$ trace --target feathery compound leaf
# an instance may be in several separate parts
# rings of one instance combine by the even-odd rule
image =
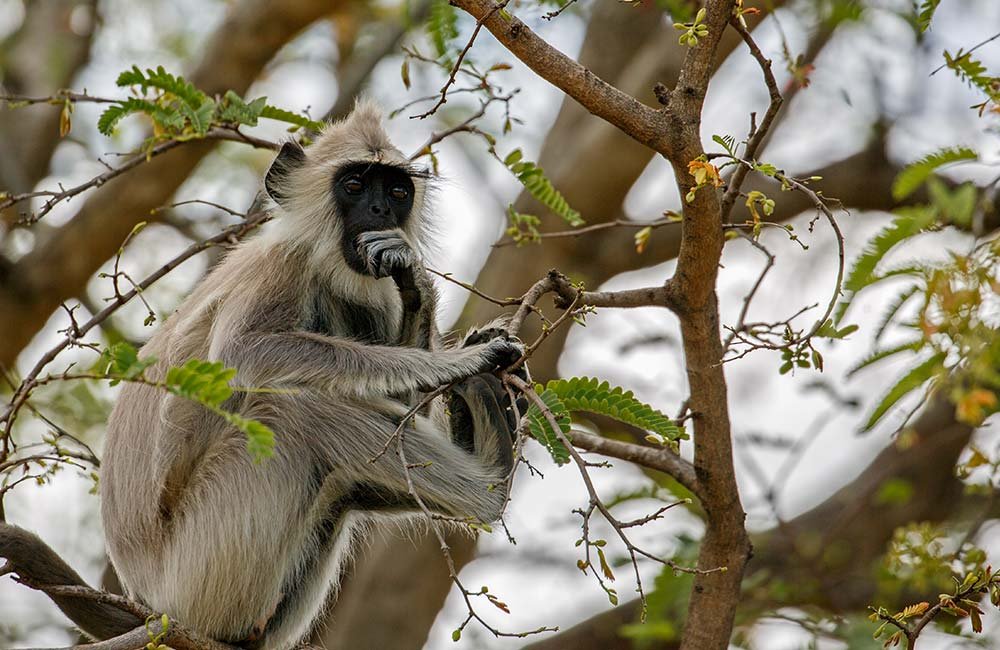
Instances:
[[[212,124],[215,113],[216,106],[214,100],[208,99],[198,107],[192,107],[185,103],[179,104],[179,110],[184,116],[194,132],[203,137],[208,131]]]
[[[228,382],[237,374],[235,369],[226,367],[220,362],[211,362],[195,359],[191,359],[182,366],[172,367],[168,370],[165,382],[167,388],[176,394],[210,407],[218,407],[233,394]]]
[[[718,144],[731,156],[736,157],[736,144],[735,137],[731,135],[716,135],[718,134],[712,136],[712,140]]]
[[[458,36],[458,30],[457,26],[458,14],[456,8],[450,5],[449,0],[433,0],[427,22],[427,31],[434,47],[438,58],[444,57],[448,54],[451,44]]]
[[[137,98],[130,98],[122,102],[110,106],[103,112],[98,121],[98,129],[103,135],[110,136],[121,119],[131,114],[142,113],[147,115],[165,131],[172,131],[181,129],[184,124],[184,117],[178,112],[148,100]]]
[[[237,94],[230,89],[225,94],[217,109],[217,118],[221,121],[256,126],[263,110],[266,105],[266,97],[261,97],[247,103]]]
[[[523,154],[518,148],[505,157],[503,162],[534,198],[547,207],[571,226],[576,227],[583,225],[585,221],[581,218],[580,213],[570,207],[565,199],[545,176],[543,169],[532,162],[522,160]]]
[[[153,357],[139,358],[137,348],[125,342],[119,342],[110,346],[102,352],[102,357],[99,363],[105,367],[103,372],[111,377],[110,385],[115,386],[123,380],[127,381],[141,377],[146,368],[156,363],[157,359]]]
[[[233,390],[229,385],[230,380],[236,375],[236,369],[226,367],[220,362],[211,362],[195,359],[191,359],[182,366],[169,368],[163,387],[173,393],[199,403],[223,418],[247,436],[247,449],[256,462],[271,456],[274,445],[274,432],[262,423],[222,409],[221,405],[232,395]]]
[[[880,340],[901,309],[921,288],[917,285],[913,285],[900,292],[886,310],[875,330],[874,339],[876,343]]]
[[[536,440],[546,448],[555,462],[559,465],[567,464],[570,459],[570,453],[561,441],[542,411],[536,404],[532,403],[527,411],[526,416],[530,433]],[[539,384],[536,389],[541,400],[552,414],[564,434],[569,432],[571,420],[569,412],[556,393],[547,389],[543,390]]]
[[[855,261],[844,282],[844,297],[837,307],[835,321],[840,322],[858,292],[881,278],[876,273],[877,266],[891,249],[901,242],[922,232],[934,223],[936,211],[928,206],[916,206],[898,209],[897,214],[890,225],[878,233],[866,246],[864,251]]]
[[[952,56],[946,49],[944,53],[945,65],[959,77],[971,86],[978,89],[993,101],[1000,101],[1000,89],[996,84],[996,78],[989,75],[985,66],[979,61],[972,58],[971,53],[960,49]]]
[[[677,441],[689,438],[684,429],[661,412],[638,400],[633,393],[594,378],[583,377],[576,378],[553,380],[546,385],[546,392],[554,393],[568,411],[582,411],[604,415],[651,432],[676,446]]]
[[[944,368],[945,353],[938,353],[910,370],[894,385],[889,390],[872,412],[863,429],[865,431],[872,429],[890,409],[894,405],[905,396],[918,388]]]
[[[178,98],[192,109],[198,109],[209,99],[206,94],[199,90],[192,84],[180,76],[175,76],[167,72],[161,65],[155,69],[147,69],[144,75],[137,65],[133,68],[120,74],[117,80],[117,85],[123,87],[137,85],[145,92],[150,87],[155,88]]]
[[[264,105],[260,113],[260,117],[276,120],[292,124],[298,127],[305,128],[314,131],[320,131],[324,125],[320,122],[314,121],[303,115],[269,105]]]
[[[929,27],[935,11],[940,3],[940,0],[924,0],[920,6],[920,10],[917,17],[917,24],[921,32],[925,32]]]
[[[917,352],[923,347],[924,342],[921,338],[891,347],[876,351],[872,353],[859,362],[848,371],[848,377],[871,365],[889,357],[903,352],[910,351]]]
[[[898,174],[893,183],[892,193],[895,200],[900,201],[914,192],[925,182],[937,168],[955,162],[967,160],[975,160],[978,156],[975,150],[967,147],[948,147],[931,153],[917,161],[908,165]]]

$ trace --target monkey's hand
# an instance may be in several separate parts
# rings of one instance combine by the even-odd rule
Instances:
[[[369,274],[376,278],[395,277],[402,272],[421,266],[419,258],[398,231],[390,230],[364,232],[357,237],[357,245],[358,251],[365,263]]]
[[[518,360],[523,355],[524,347],[522,342],[516,337],[511,336],[507,330],[501,327],[491,325],[481,329],[470,330],[463,339],[462,347],[470,347],[475,345],[497,341],[507,342],[512,345],[517,352],[516,356],[507,363],[497,368],[502,370]],[[511,373],[530,383],[530,378],[525,364],[523,364]]]
[[[418,311],[422,302],[421,291],[425,288],[421,286],[424,273],[419,257],[401,235],[395,230],[365,232],[358,236],[357,241],[358,252],[364,261],[370,275],[376,278],[392,277],[397,285],[406,310],[411,311]]]

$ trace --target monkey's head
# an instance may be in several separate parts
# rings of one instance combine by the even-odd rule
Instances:
[[[265,188],[269,196],[282,210],[280,230],[284,236],[324,256],[327,264],[342,259],[350,269],[362,274],[370,273],[358,250],[360,236],[367,232],[396,231],[416,251],[420,251],[426,225],[423,218],[424,202],[427,192],[428,172],[412,165],[407,157],[390,142],[382,124],[382,110],[374,102],[364,99],[358,101],[352,113],[343,120],[327,125],[313,144],[304,149],[296,143],[286,142],[265,176]]]

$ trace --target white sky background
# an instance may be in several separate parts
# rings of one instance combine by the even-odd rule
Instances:
[[[890,153],[906,161],[944,144],[973,143],[989,161],[996,161],[999,140],[967,107],[979,99],[948,71],[926,77],[940,62],[940,52],[976,44],[1000,29],[1000,4],[993,0],[953,0],[943,3],[927,41],[914,51],[912,31],[888,10],[907,1],[879,0],[875,19],[840,31],[820,57],[809,88],[799,93],[764,159],[795,174],[840,159],[860,149],[880,106],[898,119],[890,134]],[[891,294],[874,292],[861,298],[850,317],[863,328],[849,340],[822,349],[827,367],[822,376],[810,371],[779,378],[777,355],[760,352],[727,367],[734,436],[762,433],[795,439],[829,404],[821,392],[806,389],[811,380],[822,379],[863,400],[860,411],[836,414],[790,476],[780,504],[782,517],[790,517],[816,504],[859,473],[886,443],[899,417],[862,438],[855,433],[867,409],[908,364],[906,359],[882,364],[845,383],[844,372],[870,349],[871,329]],[[521,477],[506,521],[519,544],[512,548],[499,532],[483,540],[481,557],[462,572],[466,585],[486,584],[512,608],[511,616],[502,616],[485,603],[479,610],[508,632],[545,625],[567,626],[609,605],[600,588],[576,569],[578,518],[570,511],[585,504],[586,496],[574,467],[555,468],[534,445],[528,452],[546,479]],[[591,315],[586,329],[575,328],[559,368],[564,376],[592,375],[626,386],[667,413],[675,413],[687,390],[676,322],[665,312],[649,309]],[[104,0],[104,22],[92,61],[74,85],[99,95],[119,95],[113,80],[125,67],[162,65],[176,73],[199,57],[202,44],[224,14],[227,3],[187,0],[171,3]],[[459,136],[441,145],[440,256],[433,264],[471,282],[502,229],[503,207],[517,196],[519,185],[500,165],[485,155],[480,141]],[[90,484],[66,471],[51,487],[17,490],[7,504],[9,520],[36,530],[89,580],[97,582],[102,560],[97,499],[86,494]],[[807,303],[825,302],[834,284],[836,257],[830,230],[821,220],[809,235],[806,215],[793,223],[810,250],[804,251],[775,232],[766,232],[762,240],[779,258],[751,311],[751,319],[782,318]],[[285,49],[248,95],[267,95],[271,103],[321,116],[337,97],[335,33],[320,24]],[[527,122],[497,146],[502,154],[519,146],[534,161],[562,100],[559,93],[529,72],[484,32],[472,54],[481,62],[506,61],[516,66],[502,77],[505,88],[521,87],[513,112]],[[767,96],[756,65],[741,47],[712,83],[702,132],[708,149],[714,132],[744,136],[750,110],[764,112]],[[180,191],[177,199],[200,198],[242,209],[249,205],[272,154],[226,145],[210,156]],[[94,155],[132,148],[142,136],[140,120],[126,119],[113,142],[92,129],[100,108],[80,104],[70,140],[59,147],[52,172],[61,181],[80,181],[95,174]],[[16,624],[34,645],[59,645],[68,640],[49,601],[5,579],[0,582],[0,625]],[[719,288],[724,323],[732,323],[763,259],[743,241],[726,246]],[[629,216],[650,220],[680,205],[667,164],[657,158],[650,165],[625,202]],[[441,87],[441,74],[411,65],[414,88],[407,94],[399,78],[399,58],[390,58],[377,68],[370,92],[389,109]],[[152,227],[140,235],[123,262],[133,276],[143,277],[185,246],[184,238],[165,227]],[[769,473],[779,470],[784,453],[740,446],[736,452],[740,484],[754,530],[771,526],[772,516],[755,498],[761,488],[746,471],[745,453]],[[536,19],[544,10],[519,9],[517,13],[563,52],[575,56],[583,36],[585,5],[550,23]],[[206,268],[205,258],[187,263],[145,294],[162,316],[169,313]],[[697,532],[699,524],[680,512],[637,533],[651,551],[669,555],[677,532]],[[408,120],[403,114],[388,125],[402,150],[413,151],[443,122]],[[850,260],[884,221],[884,214],[842,216]],[[781,650],[804,647],[805,637],[787,624],[768,624],[755,635],[756,649]],[[463,602],[453,592],[435,627],[427,648],[454,647],[449,632],[466,617]],[[593,471],[598,489],[608,496],[642,484],[641,474],[621,462],[613,471]],[[945,244],[960,249],[969,245],[966,237],[947,233],[915,244],[899,257],[940,255]],[[662,282],[674,268],[670,263],[613,278],[606,289]],[[62,321],[57,315],[21,357],[22,370],[51,345]],[[808,19],[783,10],[779,15],[794,52],[803,46]],[[493,640],[470,624],[459,647],[516,648],[525,641]],[[754,33],[782,82],[779,42],[772,24]],[[463,290],[443,284],[444,322],[453,323],[465,299]],[[114,319],[117,327],[144,337],[141,307],[133,305]],[[19,20],[20,1],[0,0],[0,36]],[[664,334],[668,342],[620,353],[622,343],[652,334]],[[999,40],[978,51],[992,71],[1000,67]],[[69,219],[80,204],[72,203],[45,218],[54,225]],[[624,601],[632,595],[628,569],[623,566],[616,586]],[[214,218],[210,210],[191,207],[181,213],[193,220]],[[257,134],[280,139],[284,127],[265,123]],[[90,284],[93,299],[109,294],[105,280]],[[997,171],[983,166],[962,172],[982,179]],[[644,581],[649,587],[658,568],[643,564]],[[458,115],[459,100],[451,100],[441,117]],[[997,436],[990,431],[981,434],[991,449]],[[927,637],[927,649],[950,647]],[[196,224],[207,235],[216,226]],[[987,630],[1000,626],[994,615]],[[524,255],[545,254],[527,247]],[[465,18],[463,39],[472,24]]]

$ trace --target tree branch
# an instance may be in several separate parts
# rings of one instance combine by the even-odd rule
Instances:
[[[518,19],[505,10],[497,11],[498,5],[491,0],[454,0],[453,4],[476,18],[512,53],[536,73],[574,99],[592,113],[617,127],[634,139],[656,151],[666,153],[664,131],[666,125],[659,111],[643,104],[633,97],[619,90],[549,44]]]

